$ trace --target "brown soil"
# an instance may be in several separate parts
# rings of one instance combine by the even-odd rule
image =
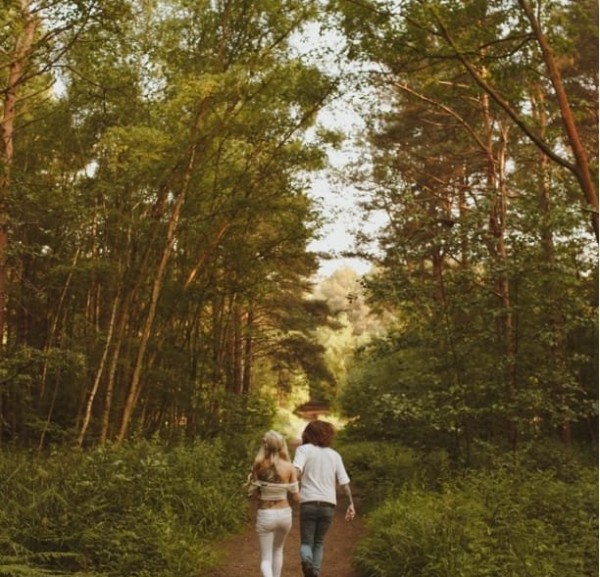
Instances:
[[[326,536],[323,564],[321,568],[321,577],[357,577],[352,567],[352,557],[354,549],[364,529],[363,521],[359,513],[352,522],[345,522],[344,517],[344,501],[342,496],[333,523]],[[260,561],[258,540],[254,527],[254,514],[242,533],[233,536],[221,543],[219,550],[222,562],[220,566],[207,577],[260,577]],[[295,508],[293,514],[293,525],[285,545],[282,577],[301,577],[299,550],[299,510]]]

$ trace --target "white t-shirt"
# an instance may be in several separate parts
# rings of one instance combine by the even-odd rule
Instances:
[[[321,501],[336,504],[336,484],[343,485],[350,483],[350,479],[344,467],[341,455],[331,448],[320,447],[307,443],[298,447],[295,453],[293,464],[301,473],[300,503],[312,501]]]

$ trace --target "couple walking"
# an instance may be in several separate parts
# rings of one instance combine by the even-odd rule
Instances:
[[[309,423],[303,431],[301,444],[296,450],[291,463],[286,442],[282,435],[275,431],[270,431],[264,435],[252,469],[251,481],[258,494],[258,506],[256,520],[256,530],[259,537],[261,557],[260,565],[262,577],[280,577],[283,563],[283,552],[285,541],[292,525],[292,510],[289,502],[300,503],[300,558],[304,577],[318,577],[322,563],[324,538],[333,520],[336,503],[336,486],[341,485],[348,500],[345,518],[348,522],[354,518],[355,512],[348,476],[340,454],[331,447],[335,431],[329,422],[316,420]]]

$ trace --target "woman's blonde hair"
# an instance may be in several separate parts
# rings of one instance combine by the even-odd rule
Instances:
[[[269,430],[263,437],[261,441],[261,445],[254,462],[254,468],[256,469],[262,464],[268,461],[273,464],[275,464],[281,459],[286,461],[290,460],[287,444],[285,439],[281,434],[273,430]]]

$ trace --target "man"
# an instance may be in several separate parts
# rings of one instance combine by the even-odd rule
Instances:
[[[336,488],[339,484],[344,491],[348,501],[345,519],[350,522],[356,515],[350,487],[350,479],[346,471],[340,454],[330,447],[336,430],[329,422],[314,420],[307,425],[302,435],[302,444],[296,449],[293,464],[298,470],[301,485],[300,494],[300,535],[301,539],[300,554],[303,573],[304,577],[318,577],[323,560],[324,538],[332,523],[337,502],[336,495]]]

